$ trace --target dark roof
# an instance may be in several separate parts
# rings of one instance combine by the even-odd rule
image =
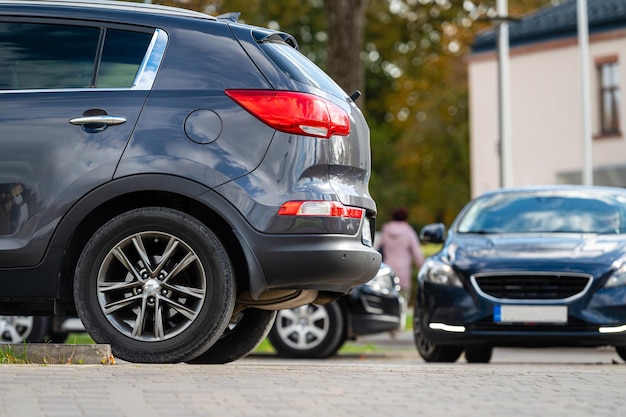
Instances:
[[[561,4],[542,8],[534,13],[523,17],[519,21],[509,22],[509,37],[511,47],[561,38],[577,36],[577,0],[567,0]],[[622,28],[626,28],[626,0],[587,0],[589,27],[590,34]],[[476,53],[494,50],[496,45],[497,34],[495,29],[491,29],[476,36],[473,45],[473,52]]]

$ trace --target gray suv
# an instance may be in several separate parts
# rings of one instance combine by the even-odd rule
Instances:
[[[0,315],[78,316],[95,342],[110,344],[116,357],[133,362],[169,362],[224,363],[246,356],[268,334],[278,310],[313,303],[326,304],[372,278],[378,270],[381,256],[371,247],[376,207],[367,189],[370,173],[369,128],[353,99],[298,51],[297,42],[289,34],[237,23],[237,13],[215,17],[187,10],[137,3],[100,1],[0,1]]]

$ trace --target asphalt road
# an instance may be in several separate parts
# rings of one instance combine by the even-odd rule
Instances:
[[[143,365],[118,362],[114,365],[0,365],[0,416],[33,417],[47,416],[72,417],[156,417],[217,416],[221,417],[342,416],[436,416],[498,416],[620,416],[626,414],[624,390],[626,383],[626,367],[612,349],[496,349],[492,364],[468,364],[462,359],[454,364],[427,364],[416,355],[406,334],[396,339],[382,338],[361,340],[366,344],[376,343],[387,347],[383,353],[341,355],[327,360],[283,360],[269,355],[257,355],[226,365]]]

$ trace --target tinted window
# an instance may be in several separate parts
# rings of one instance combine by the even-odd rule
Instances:
[[[0,89],[40,89],[63,88],[87,88],[95,86],[103,88],[130,88],[151,40],[152,34],[115,30],[104,30],[94,27],[90,27],[29,23],[0,23]],[[93,71],[98,61],[98,55],[101,33],[105,36],[97,83]]]
[[[313,86],[341,98],[345,97],[346,93],[325,73],[317,66],[293,47],[284,42],[278,41],[265,41],[260,44],[261,47],[277,66],[289,77],[299,82]]]
[[[107,29],[106,35],[98,78],[97,85],[98,88],[131,87],[143,59],[152,37],[152,34],[132,32]]]
[[[22,23],[0,23],[0,66],[2,73],[2,88],[9,89],[62,88],[72,88],[87,87],[91,85],[94,64],[100,32],[99,28]]]

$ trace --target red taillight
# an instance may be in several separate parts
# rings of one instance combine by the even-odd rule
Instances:
[[[363,209],[345,206],[338,202],[330,201],[288,201],[281,206],[278,212],[279,215],[288,216],[305,216],[328,217],[362,218],[363,213]]]
[[[346,111],[330,101],[318,96],[306,93],[289,91],[261,90],[225,90],[225,94],[263,122],[276,129],[288,133],[325,138],[333,136],[348,136],[350,132],[350,120]]]

